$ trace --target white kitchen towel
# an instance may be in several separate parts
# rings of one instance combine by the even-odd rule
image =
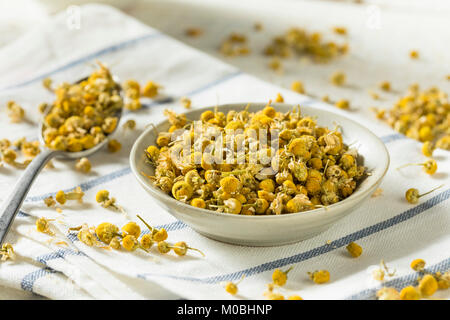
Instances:
[[[401,287],[415,282],[417,276],[408,266],[414,258],[426,259],[429,270],[444,271],[450,268],[449,163],[449,152],[441,150],[434,151],[439,167],[437,175],[428,176],[418,168],[394,169],[405,163],[421,161],[420,143],[398,134],[385,125],[361,115],[356,111],[342,111],[304,95],[300,95],[254,78],[166,36],[107,6],[89,5],[80,7],[80,28],[67,23],[67,14],[60,14],[0,51],[0,137],[12,140],[23,137],[36,140],[39,117],[37,106],[40,102],[52,100],[52,95],[41,86],[41,79],[51,77],[55,83],[74,81],[89,74],[96,60],[105,62],[120,79],[135,79],[142,83],[152,79],[163,86],[164,98],[144,101],[146,105],[139,111],[125,114],[123,120],[136,119],[137,129],[133,131],[118,130],[115,137],[122,143],[122,149],[116,155],[103,150],[90,157],[94,169],[87,175],[74,170],[74,162],[55,160],[55,169],[45,169],[36,180],[7,239],[16,248],[17,260],[0,263],[0,285],[21,289],[54,299],[152,299],[175,298],[200,299],[261,299],[274,269],[293,267],[286,286],[278,290],[285,295],[298,294],[307,299],[374,298],[376,290],[382,286]],[[255,248],[225,244],[203,237],[159,207],[139,185],[131,173],[128,163],[129,151],[135,139],[149,123],[157,123],[163,119],[163,110],[169,108],[179,112],[185,111],[178,100],[184,96],[191,98],[193,108],[231,102],[258,102],[272,100],[280,91],[286,102],[326,109],[349,117],[368,127],[384,141],[391,155],[391,167],[382,184],[383,195],[369,199],[351,214],[338,222],[327,231],[311,239],[295,244],[278,247]],[[85,245],[67,233],[67,228],[84,224],[95,225],[107,221],[121,226],[130,220],[137,221],[135,214],[140,214],[153,225],[166,228],[169,233],[169,241],[184,241],[205,253],[205,258],[193,252],[184,257],[140,252],[110,251]],[[46,207],[42,199],[61,190],[70,190],[79,185],[85,193],[84,204],[66,203],[61,214]],[[95,193],[101,189],[107,189],[127,211],[128,217],[101,207],[95,203]],[[0,170],[0,199],[5,199],[12,184],[20,177],[21,171],[4,165]],[[410,205],[404,199],[404,191],[411,187],[427,190],[444,183],[443,188],[422,199],[419,205]],[[26,109],[27,121],[19,124],[10,124],[4,105],[10,100],[14,100]],[[370,272],[382,259],[397,273],[382,284],[373,280]],[[37,232],[33,224],[39,216],[55,220],[52,225],[56,238]],[[330,283],[318,285],[309,280],[307,272],[326,268],[331,275]],[[354,240],[364,248],[362,256],[356,259],[350,258],[344,247]],[[230,296],[222,287],[223,281],[237,281],[243,276],[238,295]],[[447,290],[438,294],[448,298]]]

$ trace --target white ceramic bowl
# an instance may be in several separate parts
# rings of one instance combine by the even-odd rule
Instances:
[[[372,194],[381,182],[389,166],[389,157],[387,149],[380,139],[367,129],[348,118],[323,110],[309,107],[301,107],[302,115],[317,117],[317,121],[320,126],[334,127],[338,123],[342,128],[342,132],[345,143],[354,143],[358,148],[358,153],[362,156],[364,165],[371,174],[364,179],[357,187],[354,193],[346,199],[327,207],[298,213],[266,216],[251,216],[220,213],[209,210],[197,208],[176,200],[153,185],[141,172],[150,175],[154,175],[154,168],[147,163],[144,151],[148,145],[155,144],[156,137],[155,132],[152,128],[147,128],[136,141],[131,151],[130,158],[131,169],[139,182],[150,195],[154,199],[173,216],[182,221],[198,232],[210,238],[229,243],[254,246],[272,246],[293,243],[312,237],[326,230],[335,222],[348,214],[356,207],[361,205],[364,200]],[[242,110],[247,103],[220,105],[218,110],[226,113],[231,110]],[[206,110],[212,110],[213,107],[191,110],[186,113],[187,118],[193,120],[199,119],[201,113]],[[278,111],[286,112],[292,109],[293,105],[285,104],[273,104]],[[252,112],[263,109],[266,103],[253,103],[248,110]],[[169,123],[165,121],[155,126],[160,131],[168,131]]]

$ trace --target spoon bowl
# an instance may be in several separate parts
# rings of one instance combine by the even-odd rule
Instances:
[[[113,132],[109,133],[104,140],[93,147],[79,152],[74,152],[55,150],[47,147],[43,137],[43,120],[51,109],[49,106],[45,111],[45,112],[39,124],[39,140],[43,147],[42,147],[41,151],[28,165],[24,172],[14,187],[10,195],[3,203],[0,210],[0,245],[2,244],[16,215],[20,208],[32,184],[39,173],[45,165],[53,158],[77,159],[89,156],[98,151],[108,143],[109,137],[118,129],[123,107],[122,107],[113,115],[118,118],[117,125]],[[113,81],[116,83],[119,94],[123,101],[123,93],[118,76],[113,76]],[[79,80],[74,83],[79,83],[87,79],[86,77]]]

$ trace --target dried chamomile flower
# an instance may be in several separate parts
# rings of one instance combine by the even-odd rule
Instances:
[[[53,196],[50,196],[46,198],[45,197],[44,202],[47,206],[48,207],[52,207],[56,205],[56,201],[54,200]]]
[[[127,120],[122,126],[125,129],[134,130],[136,126],[136,121],[132,119]]]
[[[371,99],[377,100],[381,99],[380,98],[379,94],[371,90],[369,90],[369,95],[373,98]]]
[[[92,230],[85,224],[84,223],[81,227],[75,228],[70,228],[69,231],[78,231],[77,236],[77,237],[80,241],[88,246],[99,246],[101,245],[96,236],[93,230]]]
[[[124,213],[124,211],[122,207],[116,204],[116,198],[112,197],[110,199],[109,195],[109,191],[105,190],[101,190],[97,192],[96,197],[96,202],[101,204],[103,208],[110,208],[110,207],[120,211],[123,213]]]
[[[329,103],[330,101],[329,95],[325,95],[320,99],[324,102],[325,102]]]
[[[431,296],[436,292],[438,288],[438,284],[436,279],[435,279],[433,275],[427,274],[419,281],[419,283],[418,288],[423,296]]]
[[[425,141],[422,146],[421,150],[423,155],[425,155],[427,157],[432,157],[433,152],[435,149],[432,142],[430,141]]]
[[[152,237],[154,241],[159,242],[166,240],[168,237],[167,231],[163,228],[159,229],[153,228],[152,231]]]
[[[40,145],[39,141],[27,141],[24,137],[22,141],[18,147],[26,158],[33,158],[37,156],[41,151],[40,149]]]
[[[374,280],[380,281],[380,282],[384,280],[385,276],[385,271],[380,268],[379,268],[372,270],[372,276]]]
[[[108,146],[107,144],[108,150],[108,151],[114,153],[114,152],[118,152],[121,148],[121,143],[115,139],[112,139],[108,141]]]
[[[426,90],[420,90],[418,84],[414,84],[409,87],[407,92],[397,101],[391,109],[387,111],[386,116],[383,120],[389,124],[395,130],[411,138],[424,142],[429,141],[435,143],[435,147],[450,150],[450,137],[448,131],[449,126],[448,121],[450,113],[449,109],[445,107],[449,103],[448,94],[436,87],[432,87]]]
[[[128,101],[127,101],[125,105],[125,108],[131,111],[135,111],[141,109],[142,107],[142,105],[139,99],[132,99]]]
[[[96,195],[96,201],[99,203],[101,203],[105,201],[109,200],[109,192],[106,190],[100,190]]]
[[[190,109],[191,107],[191,101],[190,99],[186,97],[182,97],[180,100],[180,101],[182,105],[185,109]]]
[[[400,300],[400,295],[398,291],[394,288],[386,287],[384,287],[377,291],[376,295],[379,301],[380,300]]]
[[[102,126],[103,131],[108,134],[112,133],[116,128],[117,126],[118,118],[116,117],[106,117]]]
[[[424,270],[426,262],[422,259],[416,259],[412,261],[410,265],[411,268],[416,271],[420,271],[419,272]]]
[[[23,169],[27,167],[27,166],[31,161],[31,159],[28,159],[23,162],[20,162],[16,161],[18,155],[17,154],[14,150],[7,148],[5,149],[0,149],[0,154],[1,152],[3,162],[4,162],[19,169]]]
[[[280,103],[284,102],[284,100],[283,96],[279,93],[277,93],[277,95],[275,99],[275,102]]]
[[[190,205],[191,205],[198,208],[202,208],[202,209],[206,208],[206,203],[203,199],[199,198],[195,198],[191,200]]]
[[[305,92],[304,86],[302,82],[300,81],[293,81],[291,84],[291,90],[301,94],[304,94]]]
[[[419,190],[415,188],[411,188],[406,191],[405,196],[406,200],[410,203],[412,204],[416,204],[419,202],[419,198],[433,192],[438,189],[442,187],[444,185],[441,185],[423,194],[419,194]]]
[[[1,139],[0,142],[0,151],[2,151],[8,149],[11,145],[11,141],[7,139]]]
[[[380,268],[376,269],[372,272],[372,275],[374,279],[379,281],[383,281],[385,276],[393,277],[395,275],[396,271],[397,270],[395,270],[391,272],[388,267],[384,261],[385,260],[381,260],[380,263]]]
[[[64,191],[61,190],[57,192],[55,196],[56,201],[61,204],[65,204],[66,200],[67,202],[66,196]]]
[[[296,195],[295,196],[295,197],[289,200],[286,204],[286,210],[291,213],[300,212],[304,211],[309,210],[313,207],[314,207],[313,203],[308,199],[307,195],[303,194],[304,193],[300,193]]]
[[[134,100],[139,99],[140,95],[140,85],[137,81],[133,79],[129,79],[123,84],[123,88],[127,97]]]
[[[434,275],[438,283],[438,287],[440,290],[444,290],[450,288],[450,271],[448,271],[442,274],[441,272],[436,272],[435,275]]]
[[[99,68],[93,71],[91,75],[85,80],[74,84],[62,83],[54,88],[55,98],[54,102],[47,107],[43,125],[42,132],[46,146],[52,149],[57,150],[73,152],[79,152],[83,150],[89,149],[100,143],[110,134],[116,129],[118,120],[117,114],[122,108],[124,103],[120,93],[120,85],[114,81],[110,72],[103,64],[99,63]]]
[[[390,82],[386,81],[384,81],[379,83],[379,88],[384,91],[390,91],[391,89],[391,87]]]
[[[423,166],[423,169],[427,174],[432,175],[437,171],[437,162],[433,159],[429,159],[423,163],[416,163],[406,164],[399,167],[396,169],[400,169],[408,166],[412,166],[416,165],[419,166]]]
[[[289,296],[287,300],[304,300],[301,296],[297,295],[293,295]]]
[[[275,71],[280,72],[284,69],[283,68],[280,60],[276,58],[274,58],[269,61],[268,66],[269,68]]]
[[[371,196],[373,198],[380,196],[383,194],[383,189],[381,188],[377,188],[373,193]]]
[[[187,124],[187,120],[186,115],[182,114],[178,114],[171,110],[167,109],[164,110],[164,114],[168,119],[169,123],[173,126],[174,126],[178,128],[182,128]]]
[[[7,261],[8,259],[13,260],[15,259],[15,253],[13,247],[10,243],[4,243],[1,248],[0,250],[0,254],[1,258],[0,261]]]
[[[85,173],[89,173],[91,169],[92,166],[88,158],[84,157],[77,160],[75,167],[77,170]]]
[[[144,234],[141,238],[140,240],[140,244],[143,248],[147,250],[151,248],[153,246],[154,242],[151,234]]]
[[[283,271],[279,269],[275,269],[272,275],[272,280],[275,285],[282,286],[287,282],[287,276],[289,272],[294,268],[292,267],[291,267],[285,271]]]
[[[149,98],[153,98],[159,94],[159,91],[162,87],[158,84],[152,81],[148,81],[142,90],[142,96]]]
[[[332,84],[338,86],[342,86],[345,84],[346,80],[346,76],[344,72],[340,71],[336,71],[331,75],[330,80]]]
[[[450,150],[450,135],[448,135],[441,138],[436,141],[436,148],[440,148],[446,150]]]
[[[122,247],[128,251],[135,251],[139,246],[139,242],[135,236],[131,235],[126,235],[122,240]]]
[[[193,188],[187,182],[183,181],[177,181],[177,182],[173,184],[172,190],[172,194],[175,199],[185,202],[190,199],[193,194]]]
[[[352,242],[346,246],[347,251],[349,252],[352,257],[356,258],[360,256],[362,254],[363,250],[361,246],[354,242]]]
[[[247,43],[247,36],[237,33],[231,33],[228,37],[224,39],[220,46],[219,51],[224,55],[230,57],[242,55],[246,55],[250,53],[250,50]]]
[[[339,26],[335,26],[333,29],[333,31],[337,34],[342,35],[346,35],[347,33],[347,29],[344,27]]]
[[[136,215],[144,224],[150,231],[151,239],[156,242],[160,242],[165,241],[168,237],[167,231],[164,228],[158,229],[148,224],[140,215]]]
[[[178,242],[173,245],[172,250],[179,256],[185,256],[188,250],[193,250],[198,252],[203,256],[205,256],[203,252],[198,249],[190,247],[183,241],[179,242]]]
[[[313,282],[317,284],[321,284],[329,282],[330,278],[330,274],[329,271],[325,270],[320,270],[312,272],[308,272],[308,274]]]
[[[231,194],[237,192],[240,187],[241,187],[241,183],[238,179],[233,176],[229,176],[222,178],[220,181],[220,185],[223,191]]]
[[[44,114],[49,106],[47,103],[43,102],[44,103],[40,103],[38,106],[38,109],[41,114]]]
[[[160,154],[160,150],[158,147],[151,145],[149,145],[145,152],[147,156],[147,159],[154,165],[156,165],[158,161]]]
[[[53,91],[52,84],[53,83],[52,79],[47,77],[42,80],[42,84],[44,88],[48,89],[49,91]]]
[[[56,193],[55,197],[56,201],[62,205],[66,203],[67,200],[77,200],[78,202],[82,202],[82,199],[84,195],[84,193],[81,188],[82,187],[77,187],[72,191],[70,191],[66,193],[65,192],[61,190]]]
[[[350,108],[350,104],[348,100],[346,99],[340,99],[342,100],[338,100],[335,104],[336,107],[340,109],[347,110]]]
[[[191,37],[198,37],[202,35],[203,35],[204,32],[203,29],[198,28],[194,27],[190,27],[185,30],[185,35]]]
[[[19,105],[15,102],[13,101],[9,101],[7,104],[8,115],[10,118],[11,122],[16,123],[20,122],[24,119],[25,115],[25,110]]]
[[[259,31],[263,30],[263,26],[262,23],[258,22],[255,22],[253,26],[253,27],[255,31]]]
[[[50,222],[55,220],[53,219],[47,219],[43,217],[42,217],[37,220],[36,221],[36,228],[38,232],[45,233],[50,235],[54,235],[54,234],[50,229]]]
[[[119,250],[121,247],[121,238],[118,236],[115,237],[114,236],[110,242],[109,241],[109,245],[112,249]]]
[[[409,54],[411,59],[418,59],[419,57],[419,52],[416,50],[411,50]]]
[[[374,112],[377,119],[384,119],[386,114],[386,110],[381,108],[380,108],[373,107],[369,109]]]
[[[225,291],[232,295],[236,295],[238,292],[238,285],[242,282],[245,277],[245,275],[243,275],[239,281],[235,282],[228,281],[228,282],[223,283],[223,285],[225,289]]]
[[[372,275],[373,279],[374,279],[381,282],[382,281],[384,281],[386,275],[390,277],[392,277],[395,275],[396,271],[395,269],[393,272],[389,271],[389,269],[384,260],[381,260],[380,263],[380,267],[372,271]]]
[[[95,232],[98,238],[103,242],[110,245],[111,241],[116,237],[120,236],[118,227],[110,223],[106,222],[100,224],[95,228]]]
[[[400,291],[400,300],[420,300],[421,298],[421,294],[419,290],[415,287],[411,286],[407,286]]]
[[[234,214],[238,214],[241,212],[242,206],[242,202],[238,200],[235,198],[228,198],[223,200],[224,205],[210,205],[211,208],[218,208],[219,213],[220,212],[224,212]]]
[[[77,235],[77,237],[79,240],[80,241],[88,246],[97,246],[98,244],[98,242],[94,234],[93,234],[88,230],[80,230]]]
[[[122,227],[123,235],[124,236],[130,234],[128,235],[132,235],[136,238],[140,238],[139,237],[141,233],[141,229],[139,225],[137,223],[133,222],[129,222]]]

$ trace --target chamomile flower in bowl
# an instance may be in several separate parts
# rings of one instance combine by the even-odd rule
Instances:
[[[371,132],[352,120],[322,109],[279,103],[269,105],[262,103],[238,103],[192,110],[184,114],[177,114],[169,110],[164,111],[169,120],[148,128],[136,141],[130,155],[131,168],[138,181],[154,200],[175,217],[207,237],[230,243],[255,246],[271,246],[292,243],[312,237],[325,230],[357,207],[377,189],[389,166],[389,155],[383,143]],[[357,142],[357,149],[348,144]]]

